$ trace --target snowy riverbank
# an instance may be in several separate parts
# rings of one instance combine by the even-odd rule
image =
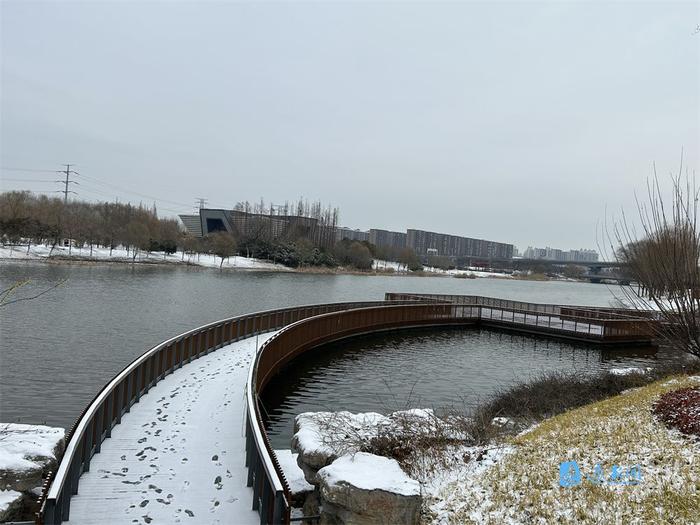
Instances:
[[[27,261],[25,260],[40,261],[53,260],[57,261],[119,263],[190,265],[211,268],[219,268],[221,264],[221,259],[211,254],[184,254],[180,252],[171,253],[139,251],[135,258],[132,253],[121,246],[112,250],[102,247],[82,248],[55,246],[52,253],[51,246],[41,245],[32,245],[29,249],[25,246],[0,246],[0,260]],[[233,256],[224,260],[222,268],[240,270],[277,271],[290,272],[294,270],[283,265],[257,259],[238,256]]]
[[[657,401],[666,393],[680,390],[695,392],[700,385],[700,376],[676,376],[628,390],[618,395],[565,412],[531,426],[517,435],[503,434],[484,445],[473,445],[457,419],[437,419],[429,409],[399,412],[386,416],[373,413],[323,412],[299,414],[291,447],[298,456],[296,464],[286,460],[283,467],[290,479],[299,479],[308,494],[304,510],[332,517],[364,516],[376,506],[369,505],[373,493],[383,493],[382,507],[391,509],[390,515],[415,516],[406,522],[432,525],[498,523],[599,523],[605,520],[617,523],[694,523],[697,517],[700,476],[700,442],[697,437],[670,428],[655,415]],[[411,482],[420,487],[410,495],[420,494],[420,519],[414,513],[415,505],[400,488]],[[315,485],[317,506],[308,508],[315,495],[309,492],[309,484]],[[507,418],[494,418],[491,425],[509,424]],[[358,479],[356,464],[359,456],[364,467]],[[700,415],[699,406],[687,407],[688,413]],[[684,404],[692,398],[686,394]]]
[[[455,523],[695,523],[698,516],[698,489],[700,481],[700,441],[668,428],[652,414],[654,404],[664,392],[700,385],[700,376],[679,376],[662,380],[556,416],[506,442],[494,462],[489,458],[473,468],[474,462],[454,467],[435,488],[424,523],[432,525]]]

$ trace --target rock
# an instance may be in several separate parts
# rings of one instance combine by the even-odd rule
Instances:
[[[320,514],[320,510],[321,504],[319,492],[316,489],[312,492],[308,493],[304,501],[302,508],[302,516],[317,516]],[[316,523],[313,520],[312,523]]]
[[[307,494],[314,491],[314,486],[310,484],[306,481],[304,473],[298,465],[297,458],[299,454],[294,454],[289,450],[275,450],[275,455],[279,462],[288,484],[291,491],[293,501],[300,506],[304,503]]]
[[[42,426],[18,424],[0,424],[0,490],[9,489],[20,492],[29,492],[36,487],[41,486],[48,471],[56,468],[58,458],[62,455],[65,444],[65,431],[61,428]]]
[[[491,422],[491,425],[500,428],[511,428],[515,426],[515,422],[512,419],[504,417],[494,417]]]
[[[328,465],[338,457],[347,453],[357,451],[376,434],[381,426],[390,424],[389,418],[380,414],[371,412],[367,413],[353,414],[349,412],[308,412],[298,415],[295,419],[295,433],[292,439],[292,451],[299,453],[297,461],[307,481],[312,484],[317,484],[316,474],[319,469]]]
[[[0,523],[21,519],[21,513],[23,506],[24,495],[19,492],[11,490],[0,490]]]
[[[395,460],[362,452],[341,456],[328,466],[319,470],[317,475],[322,503],[321,523],[328,525],[342,525],[397,524],[413,525],[419,522],[421,503],[420,484],[405,474]]]

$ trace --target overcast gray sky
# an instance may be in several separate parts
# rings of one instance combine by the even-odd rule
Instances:
[[[697,168],[700,139],[700,2],[650,2],[252,3],[224,2],[46,2],[2,0],[1,162],[2,189],[57,190],[50,173],[13,171],[7,168],[54,169],[69,161],[85,176],[77,190],[83,199],[153,202],[132,192],[157,197],[160,214],[190,211],[196,197],[206,197],[212,206],[230,207],[240,200],[281,202],[301,195],[340,206],[342,224],[356,228],[417,228],[515,243],[521,250],[531,244],[565,248],[596,247],[596,223],[621,206],[633,207],[632,191],[642,190],[654,160],[662,174],[677,170],[682,147],[687,167]]]

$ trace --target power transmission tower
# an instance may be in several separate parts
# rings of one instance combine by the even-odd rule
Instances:
[[[65,170],[59,170],[58,173],[65,174],[65,180],[57,180],[57,182],[65,185],[64,190],[58,191],[64,194],[64,204],[68,203],[67,202],[68,194],[71,193],[77,195],[76,191],[69,190],[69,184],[80,184],[76,181],[69,180],[71,174],[79,175],[79,173],[75,171],[70,169],[71,164],[65,164]]]
[[[201,198],[197,198],[195,199],[198,209],[204,209],[208,200],[209,199]]]

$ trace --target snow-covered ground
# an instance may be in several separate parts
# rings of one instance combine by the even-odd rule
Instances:
[[[245,415],[244,390],[250,364],[259,346],[273,333],[246,339],[219,349],[177,370],[162,380],[122,418],[122,424],[114,427],[111,437],[102,443],[101,452],[93,457],[89,471],[81,476],[78,494],[71,499],[70,523],[86,524],[145,523],[217,523],[260,524],[259,514],[251,509],[253,491],[246,486],[244,419]]]
[[[12,490],[0,490],[0,524],[7,520],[12,519],[12,515],[20,505],[23,497],[22,493]]]
[[[110,255],[110,248],[98,247],[93,247],[92,254],[89,247],[81,248],[56,246],[51,254],[51,246],[41,245],[32,245],[29,249],[25,246],[0,246],[0,259],[25,260],[39,260],[51,257],[69,258],[77,260],[91,260],[107,262],[133,262],[133,252],[127,253],[126,249],[122,247],[115,248]],[[182,253],[166,254],[162,252],[151,252],[139,251],[134,261],[141,263],[159,263],[188,264],[206,267],[218,268],[222,262],[220,258],[210,254],[195,255]],[[229,269],[283,271],[294,271],[285,266],[266,261],[238,256],[233,256],[224,260],[223,267]]]
[[[439,268],[428,266],[423,266],[423,272],[429,273],[433,273],[437,275],[455,276],[459,277],[463,276],[480,278],[482,277],[513,278],[508,274],[493,272],[483,271],[479,268],[475,267],[470,267],[465,270],[451,269],[453,270],[444,270]],[[405,266],[400,263],[393,261],[378,260],[374,259],[372,267],[375,271],[389,270],[398,273],[407,273]]]
[[[9,423],[0,425],[0,471],[21,471],[37,469],[41,470],[47,459],[55,460],[56,449],[63,440],[65,432],[62,428],[34,425]]]
[[[545,421],[514,438],[510,444],[486,452],[480,460],[461,465],[458,461],[425,486],[432,498],[428,506],[432,515],[424,522],[433,525],[460,523],[697,523],[699,505],[697,488],[700,482],[700,443],[667,428],[652,415],[651,406],[661,393],[697,383],[697,376],[660,381],[599,402],[570,411]],[[576,486],[560,486],[561,462],[576,461],[582,475]],[[632,477],[629,472],[633,467],[639,476]],[[621,477],[615,477],[615,465]]]
[[[298,455],[290,450],[274,450],[278,461],[288,483],[290,490],[293,495],[313,491],[314,487],[306,481],[304,474],[297,461]]]

